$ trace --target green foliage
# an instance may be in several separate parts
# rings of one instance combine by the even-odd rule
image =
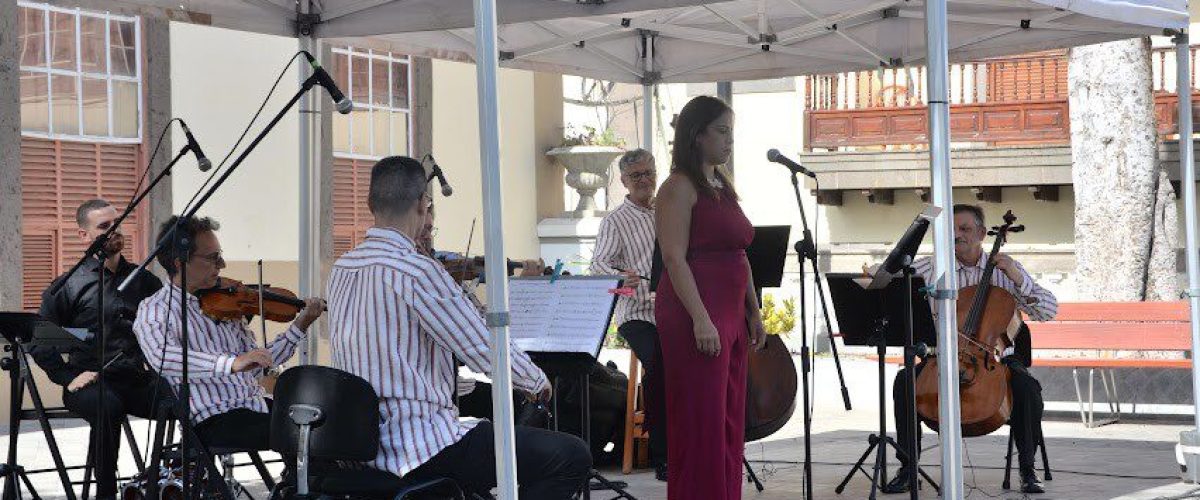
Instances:
[[[595,127],[584,125],[581,131],[572,126],[565,131],[564,138],[560,146],[562,147],[579,146],[603,146],[624,147],[625,143],[623,139],[619,138],[612,129],[608,129],[598,132]]]
[[[774,296],[767,294],[763,296],[763,304],[761,310],[764,326],[766,333],[774,335],[786,335],[794,329],[796,321],[796,312],[795,299],[792,298],[784,299],[781,304],[777,303]]]
[[[629,348],[623,337],[619,335],[617,325],[610,325],[610,326],[606,334],[603,347],[607,349],[625,349]]]

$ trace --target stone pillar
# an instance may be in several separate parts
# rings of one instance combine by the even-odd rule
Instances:
[[[544,153],[560,145],[563,137],[563,77],[557,74],[545,73],[534,73],[534,104],[536,146],[539,152]],[[538,156],[537,174],[535,181],[537,197],[537,214],[539,221],[548,218],[562,216],[565,209],[564,181],[565,169],[550,157],[543,154]]]
[[[413,134],[413,143],[410,148],[409,156],[419,159],[432,151],[433,125],[433,76],[432,61],[428,58],[414,56],[411,60],[413,81],[410,82],[414,102],[410,103],[414,127]]]
[[[21,140],[21,128],[19,94],[19,63],[17,59],[19,54],[17,22],[18,8],[16,0],[0,0],[0,89],[10,89],[0,93],[0,268],[5,269],[0,274],[0,310],[18,310],[22,308],[22,200],[20,144]]]
[[[172,145],[173,132],[165,138],[156,158],[151,159],[147,156],[152,153],[153,142],[172,118],[170,32],[168,20],[151,16],[142,16],[143,50],[144,125],[143,130],[147,159],[154,175],[167,165],[177,151]],[[150,195],[147,221],[144,239],[148,251],[152,251],[156,244],[159,225],[167,220],[173,213],[172,179],[168,177]],[[177,164],[176,168],[190,167],[195,164],[190,159]],[[156,274],[165,278],[165,273],[155,264]]]

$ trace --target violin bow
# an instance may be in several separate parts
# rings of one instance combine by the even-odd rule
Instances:
[[[475,228],[477,219],[473,218],[471,227],[469,232],[468,239],[463,257],[462,269],[460,275],[460,276],[465,278],[467,269],[470,264],[468,260],[470,257],[470,249],[473,239],[473,235]]]
[[[261,332],[264,348],[267,344],[266,321],[264,313],[264,296],[263,273],[263,260],[259,259],[257,262],[258,280],[258,304]]]

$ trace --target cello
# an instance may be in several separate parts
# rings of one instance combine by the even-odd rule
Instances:
[[[994,259],[1010,232],[1024,231],[1024,225],[1012,225],[1017,220],[1010,210],[1003,216],[1004,224],[992,228],[988,233],[995,238],[979,283],[959,290],[957,303],[958,333],[958,372],[960,387],[960,411],[963,437],[975,437],[989,434],[1008,422],[1012,410],[1011,373],[1008,367],[1000,362],[1000,353],[996,346],[1001,340],[1008,342],[1007,331],[1016,311],[1016,300],[1009,292],[992,284],[995,267]],[[948,362],[952,360],[940,360],[935,353],[926,360],[926,365],[916,379],[915,390],[916,410],[923,422],[932,429],[938,430],[939,404],[939,361]]]

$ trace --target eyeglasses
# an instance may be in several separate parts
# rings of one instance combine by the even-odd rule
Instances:
[[[656,177],[656,172],[653,170],[649,170],[645,171],[624,174],[632,181],[647,180],[652,179]]]
[[[223,254],[219,251],[211,254],[203,255],[196,255],[193,257],[200,259],[206,260],[210,262],[215,265],[220,265],[224,263]]]

